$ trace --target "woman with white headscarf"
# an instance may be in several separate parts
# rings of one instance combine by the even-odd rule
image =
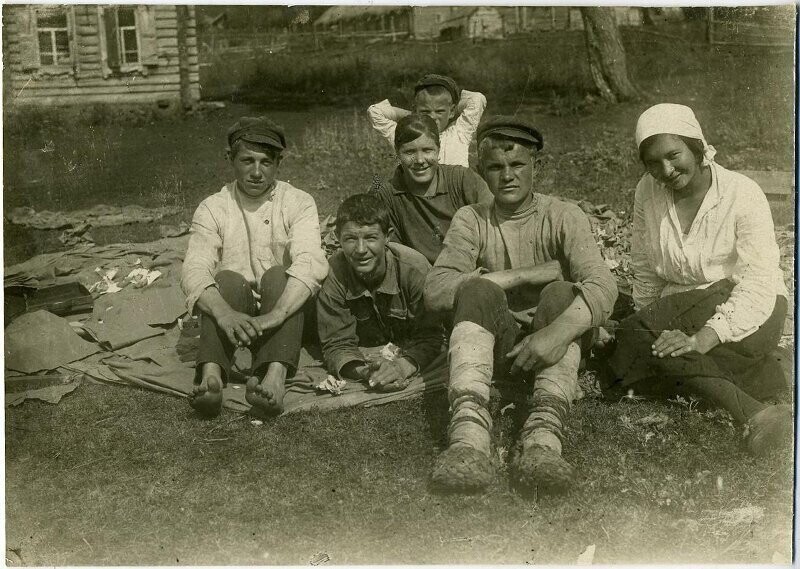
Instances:
[[[771,214],[765,195],[755,182],[714,162],[716,150],[708,144],[691,108],[682,105],[660,104],[647,109],[638,120],[635,136],[641,159],[646,169],[635,192],[632,245],[633,297],[637,312],[619,324],[611,367],[621,384],[650,395],[696,395],[726,409],[747,431],[746,444],[749,451],[760,455],[792,438],[791,406],[762,403],[789,386],[773,353],[781,335],[786,314],[788,294],[784,284]]]

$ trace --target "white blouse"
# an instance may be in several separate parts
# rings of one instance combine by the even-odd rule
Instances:
[[[734,286],[728,301],[716,307],[716,314],[705,324],[715,330],[721,342],[737,342],[755,332],[770,316],[774,308],[777,295],[788,296],[779,262],[779,251],[775,238],[773,221],[767,199],[757,183],[743,175],[711,162],[712,183],[688,232],[682,233],[671,192],[649,174],[645,174],[638,183],[635,195],[631,252],[634,273],[633,299],[637,309],[644,307],[661,297],[694,289],[705,288],[722,279],[730,279]]]

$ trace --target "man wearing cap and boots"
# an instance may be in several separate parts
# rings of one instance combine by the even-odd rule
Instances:
[[[286,142],[282,128],[265,117],[243,117],[229,129],[227,155],[236,179],[201,202],[193,217],[189,244],[183,266],[181,283],[190,315],[197,309],[202,314],[200,342],[196,363],[195,386],[189,404],[202,415],[211,417],[219,414],[222,404],[222,387],[229,379],[233,354],[238,347],[249,347],[253,357],[253,377],[248,380],[246,398],[257,416],[274,416],[283,412],[284,380],[297,370],[306,308],[313,311],[312,296],[318,291],[329,269],[321,244],[317,207],[310,195],[276,178]]]
[[[578,396],[577,372],[582,352],[591,347],[592,331],[608,317],[618,294],[615,282],[595,243],[588,219],[579,207],[533,191],[537,152],[544,146],[542,136],[527,120],[500,116],[489,119],[478,129],[478,168],[494,196],[493,203],[464,206],[456,213],[444,241],[444,247],[425,283],[426,306],[435,311],[453,311],[454,317],[449,349],[450,370],[449,399],[452,413],[448,431],[449,447],[437,458],[432,481],[443,490],[476,491],[486,487],[493,479],[492,420],[487,407],[492,380],[509,379],[524,390],[526,383],[533,387],[530,414],[520,432],[511,465],[511,481],[522,490],[565,491],[574,483],[575,471],[561,455],[566,419],[574,399]]]

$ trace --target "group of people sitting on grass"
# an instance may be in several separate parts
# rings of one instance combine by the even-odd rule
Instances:
[[[318,213],[312,196],[278,179],[281,155],[287,144],[283,130],[265,117],[242,118],[227,131],[228,155],[235,179],[200,204],[194,216],[181,280],[190,313],[202,315],[192,407],[205,416],[218,415],[236,348],[249,347],[254,358],[245,398],[260,415],[282,413],[286,379],[296,372],[303,338],[318,335],[329,374],[380,391],[401,390],[445,353],[449,366],[449,446],[437,458],[432,475],[435,485],[450,491],[477,491],[492,481],[492,419],[488,405],[493,382],[505,382],[525,394],[530,408],[511,461],[511,479],[521,487],[556,492],[570,488],[576,471],[561,455],[568,415],[580,392],[577,373],[613,310],[618,293],[616,283],[597,246],[587,217],[579,206],[536,192],[537,155],[545,145],[542,133],[524,116],[482,116],[487,100],[479,93],[460,91],[449,77],[428,74],[417,85],[413,112],[397,109],[386,100],[368,109],[373,124],[395,147],[398,165],[387,181],[343,200],[336,214],[335,231],[342,249],[327,259],[321,246]],[[788,384],[774,355],[787,311],[787,298],[769,205],[757,183],[719,165],[690,107],[659,103],[640,115],[634,135],[645,172],[637,186],[634,201],[632,251],[634,312],[620,323],[603,358],[612,382],[639,394],[664,397],[697,396],[728,411],[746,430],[746,449],[759,456],[791,439],[792,407],[769,400]],[[370,360],[359,348],[392,342],[401,349],[394,359]],[[468,168],[468,148],[477,136],[477,170]]]

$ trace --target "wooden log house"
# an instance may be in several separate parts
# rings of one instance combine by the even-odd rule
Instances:
[[[4,105],[37,105],[42,106],[103,103],[157,103],[160,107],[190,106],[200,99],[198,53],[194,7],[164,5],[3,5]]]

